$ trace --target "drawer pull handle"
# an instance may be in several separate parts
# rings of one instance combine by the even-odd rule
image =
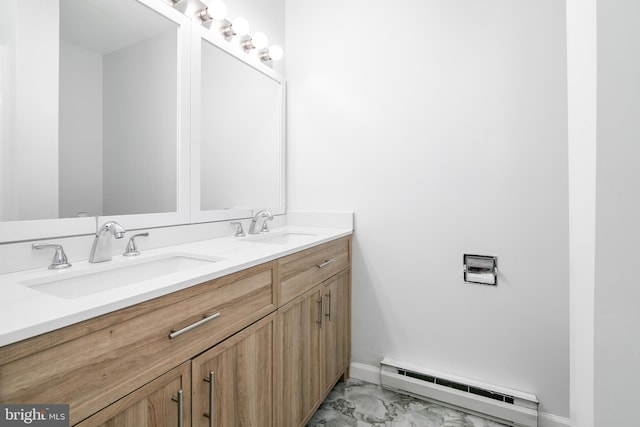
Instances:
[[[214,375],[214,371],[209,371],[209,377],[202,380],[209,383],[209,413],[204,413],[203,416],[209,419],[209,427],[214,427],[214,422],[215,422],[214,418],[215,416],[214,409],[215,399],[214,401],[215,392]]]
[[[178,404],[178,427],[183,427],[183,404],[184,406],[183,397],[183,390],[179,390],[178,392],[178,396],[176,397],[172,397],[172,401],[177,402]]]
[[[320,304],[319,315],[319,320],[316,320],[316,323],[319,324],[320,329],[324,328],[323,327],[324,315],[324,300],[323,296],[319,296],[321,298],[315,301]]]
[[[206,316],[201,320],[194,323],[179,330],[171,330],[169,337],[171,339],[175,338],[183,334],[204,324],[219,317],[221,313],[219,312],[210,316]]]
[[[330,260],[325,260],[325,261],[317,265],[318,268],[322,268],[336,261],[334,260],[336,259],[328,259]]]

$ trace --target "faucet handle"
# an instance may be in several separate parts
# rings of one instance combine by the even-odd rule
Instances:
[[[262,224],[260,232],[263,233],[269,232],[268,222],[266,222],[270,220],[274,217],[265,217],[265,218]]]
[[[56,269],[63,269],[68,268],[72,266],[69,262],[63,248],[61,244],[33,244],[32,247],[33,250],[48,249],[56,249],[51,263],[52,264],[47,268],[51,270]]]
[[[243,237],[246,235],[243,229],[242,223],[238,221],[233,221],[230,223],[232,226],[236,226],[235,238],[236,237]]]
[[[130,238],[125,251],[122,256],[125,256],[130,257],[139,255],[140,253],[136,246],[135,239],[137,237],[148,237],[150,233],[146,232],[145,233],[141,233],[137,234],[134,235]]]

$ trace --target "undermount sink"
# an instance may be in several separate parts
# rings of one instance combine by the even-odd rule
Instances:
[[[221,259],[210,257],[201,257],[185,254],[174,254],[150,260],[131,260],[136,264],[121,263],[113,265],[95,265],[101,271],[64,272],[65,278],[51,277],[27,280],[18,283],[32,289],[66,299],[73,299],[112,289],[121,287],[183,271],[210,264]]]
[[[251,242],[254,242],[272,244],[299,244],[304,243],[309,240],[310,237],[315,237],[315,234],[302,233],[290,232],[284,232],[272,233],[268,232],[270,233],[266,233],[254,236],[248,237],[244,240]]]

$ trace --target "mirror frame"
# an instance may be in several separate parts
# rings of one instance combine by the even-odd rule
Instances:
[[[260,61],[255,55],[249,55],[237,44],[226,41],[217,31],[211,31],[194,20],[194,30],[192,35],[191,98],[191,149],[192,153],[191,172],[191,223],[209,222],[248,218],[252,217],[258,210],[263,209],[269,210],[273,215],[283,215],[286,210],[285,187],[286,172],[285,113],[286,85],[283,77]],[[279,153],[278,157],[279,161],[279,203],[275,206],[257,206],[246,209],[201,210],[201,128],[202,124],[201,95],[202,74],[201,69],[201,44],[203,40],[207,42],[259,72],[270,78],[280,86],[278,103],[279,125]]]

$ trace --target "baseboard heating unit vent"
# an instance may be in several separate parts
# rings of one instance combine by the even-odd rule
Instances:
[[[381,362],[381,384],[384,388],[412,395],[513,426],[524,427],[537,427],[538,413],[538,398],[532,394],[505,388],[447,374],[443,374],[414,366],[385,357]]]

